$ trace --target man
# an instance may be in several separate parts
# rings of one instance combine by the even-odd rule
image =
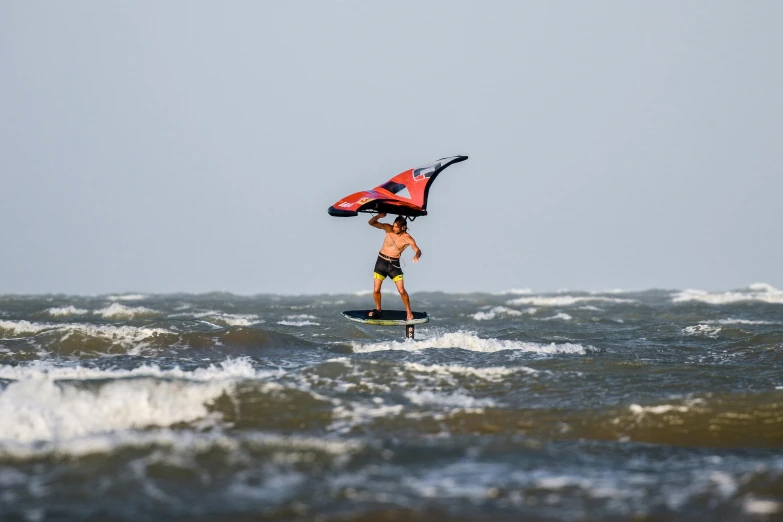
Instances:
[[[407,312],[407,320],[413,319],[413,314],[411,310],[408,294],[404,288],[403,275],[400,265],[400,256],[403,250],[410,245],[416,253],[412,262],[418,262],[422,253],[414,240],[407,232],[407,222],[403,216],[398,216],[392,225],[377,222],[380,219],[386,217],[386,213],[379,213],[369,220],[369,224],[374,227],[385,231],[386,235],[375,266],[373,295],[375,300],[376,308],[370,312],[369,317],[374,318],[381,318],[381,286],[384,279],[388,276],[392,278],[396,285]]]

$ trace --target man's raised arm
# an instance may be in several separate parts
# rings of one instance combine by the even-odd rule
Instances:
[[[378,220],[386,216],[386,214],[384,213],[378,213],[370,219],[368,223],[372,226],[380,229],[385,230],[384,226],[386,225],[382,223],[378,223]]]

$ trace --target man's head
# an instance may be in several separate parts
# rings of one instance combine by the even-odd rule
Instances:
[[[394,221],[393,225],[393,229],[395,233],[404,233],[407,229],[407,223],[406,219],[402,216],[398,216]]]

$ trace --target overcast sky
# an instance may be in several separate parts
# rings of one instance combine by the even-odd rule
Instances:
[[[424,255],[416,265],[404,254],[408,290],[483,291],[530,288],[535,291],[670,288],[732,289],[762,281],[783,288],[783,28],[783,2],[775,1],[427,1],[79,1],[55,2],[8,0],[0,2],[0,151],[2,246],[0,253],[0,293],[231,292],[242,294],[348,292],[369,288],[383,233],[365,224],[370,215],[335,219],[326,209],[347,194],[373,187],[406,169],[460,153],[471,158],[446,170],[432,186],[428,215],[409,226]]]

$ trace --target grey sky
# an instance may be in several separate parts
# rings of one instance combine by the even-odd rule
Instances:
[[[430,192],[429,215],[411,224],[411,231],[423,250],[421,264],[405,266],[408,290],[489,291],[528,287],[534,290],[678,288],[728,289],[762,281],[783,288],[780,204],[783,184],[783,3],[775,1],[605,2],[440,1],[162,2],[34,2],[5,0],[0,6],[0,171],[2,176],[0,293],[198,292],[224,290],[242,294],[348,292],[370,288],[372,266],[383,237],[365,223],[370,216],[334,219],[325,210],[342,196],[375,186],[401,171],[448,155],[467,154],[471,159],[445,170]]]

